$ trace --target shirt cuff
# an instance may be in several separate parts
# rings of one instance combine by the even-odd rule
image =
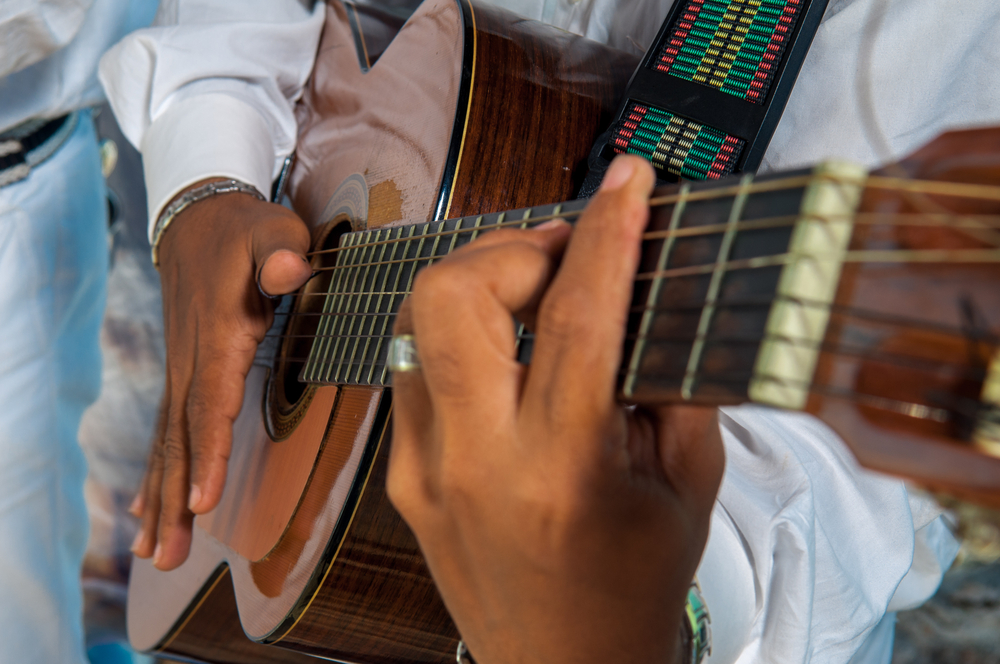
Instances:
[[[198,181],[212,177],[227,177],[251,184],[265,195],[269,194],[276,161],[272,135],[266,121],[253,106],[230,95],[218,93],[209,93],[181,100],[171,106],[153,122],[143,138],[141,147],[147,191],[150,237],[156,220],[164,207],[180,192]]]

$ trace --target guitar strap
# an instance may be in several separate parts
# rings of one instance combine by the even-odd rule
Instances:
[[[589,157],[589,171],[579,194],[583,198],[595,192],[611,159],[622,153],[638,154],[652,162],[661,181],[717,179],[735,173],[752,172],[758,169],[829,0],[677,0],[629,83],[610,129],[599,137]]]

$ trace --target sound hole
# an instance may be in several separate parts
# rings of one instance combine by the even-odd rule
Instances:
[[[323,314],[324,294],[328,292],[333,272],[327,269],[319,272],[297,294],[286,324],[281,345],[272,370],[265,401],[266,422],[270,436],[276,441],[286,439],[295,428],[311,400],[313,388],[298,379],[310,352]],[[352,230],[349,221],[336,219],[328,225],[328,229],[314,246],[314,250],[327,250],[336,248],[342,235]],[[336,253],[314,255],[311,263],[314,270],[332,267],[336,260]]]

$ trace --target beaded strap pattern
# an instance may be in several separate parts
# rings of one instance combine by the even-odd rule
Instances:
[[[802,0],[687,0],[687,5],[662,45],[654,65],[656,70],[687,80],[697,82],[757,104],[764,100],[800,12]]]
[[[711,654],[712,639],[711,632],[711,621],[709,612],[696,577],[690,585],[685,606],[685,612],[683,618],[685,630],[688,631],[690,650],[689,663],[694,664],[701,664],[704,658]]]
[[[710,127],[648,105],[632,103],[621,121],[616,124],[612,131],[610,145],[616,154],[629,153],[640,155],[651,161],[658,170],[690,179],[700,180],[720,178],[732,173],[745,143],[743,140]]]

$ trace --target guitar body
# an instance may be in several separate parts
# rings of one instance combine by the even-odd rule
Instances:
[[[459,637],[440,599],[412,534],[389,503],[384,491],[392,402],[386,388],[351,386],[303,386],[297,379],[304,350],[294,339],[314,332],[316,315],[330,278],[315,278],[298,297],[285,345],[264,343],[248,376],[243,409],[236,425],[225,495],[214,512],[196,518],[190,558],[176,570],[160,573],[146,559],[133,561],[128,603],[128,633],[135,649],[186,660],[241,663],[313,661],[311,655],[351,662],[452,662]],[[316,248],[332,246],[343,231],[436,220],[569,199],[582,180],[591,143],[608,122],[637,59],[494,8],[470,5],[464,0],[427,0],[404,22],[398,1],[387,7],[330,3],[315,72],[297,112],[301,130],[290,194],[296,210],[313,227]]]

